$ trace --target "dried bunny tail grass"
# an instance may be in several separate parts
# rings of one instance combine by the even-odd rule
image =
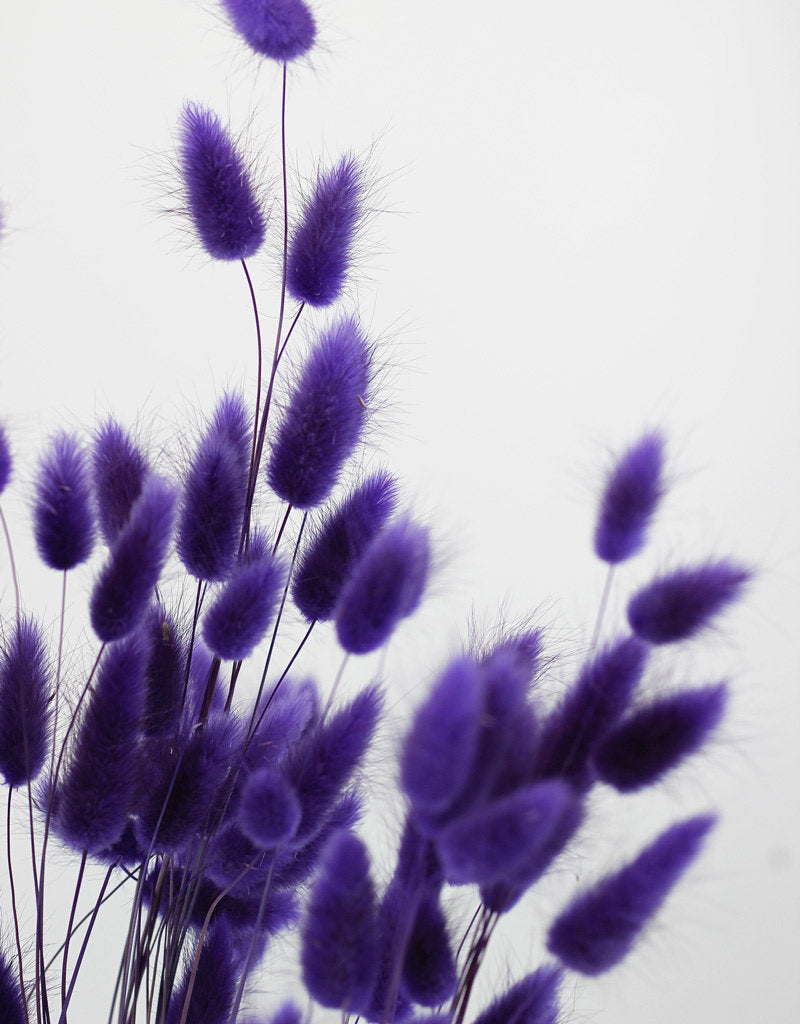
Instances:
[[[282,63],[292,61],[302,56],[310,50],[316,38],[316,24],[309,8],[302,0],[221,0],[233,26],[253,51],[260,55]]]
[[[91,553],[95,537],[95,516],[90,474],[85,454],[79,440],[66,433],[60,433],[53,438],[41,462],[36,483],[33,513],[35,539],[38,553],[47,566],[53,569],[66,571],[85,561]]]

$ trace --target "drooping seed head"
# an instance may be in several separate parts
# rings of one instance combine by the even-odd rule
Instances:
[[[712,815],[700,815],[671,826],[647,847],[630,863],[577,897],[558,917],[548,932],[548,949],[570,968],[587,975],[597,975],[615,966],[628,954],[645,926],[657,911],[681,876],[697,855],[715,820]]]
[[[301,0],[221,0],[234,27],[256,53],[280,62],[289,62],[302,56],[312,47],[316,34],[315,22],[307,5]]]
[[[86,560],[90,554],[94,543],[95,523],[92,490],[85,454],[77,439],[62,432],[53,439],[41,462],[36,487],[33,512],[35,537],[38,553],[47,566],[59,570],[69,570]]]
[[[95,435],[92,451],[92,465],[94,488],[98,512],[98,522],[102,535],[109,546],[113,544],[126,524],[133,506],[140,494],[149,471],[146,459],[129,433],[113,419],[109,419],[100,426]]]
[[[356,230],[363,212],[364,198],[363,171],[355,157],[348,153],[333,167],[319,174],[302,212],[301,219],[293,233],[288,250],[287,273],[287,289],[294,298],[315,307],[329,306],[340,297],[350,265]]]
[[[645,542],[647,529],[663,492],[662,474],[664,453],[664,439],[657,432],[645,435],[625,452],[610,474],[602,499],[594,536],[595,551],[599,558],[613,565],[628,559],[640,551]]]
[[[42,630],[31,618],[23,617],[15,622],[8,636],[4,637],[0,646],[0,771],[10,789],[34,780],[40,771],[47,755],[51,723],[50,705],[51,697],[51,685],[46,643]]]
[[[425,588],[430,562],[430,548],[428,531],[407,519],[401,519],[389,525],[373,539],[356,565],[341,593],[336,610],[336,630],[340,645],[349,653],[362,654],[375,650],[387,641],[400,622],[416,610]]]
[[[321,504],[330,494],[345,462],[353,452],[361,436],[366,416],[365,410],[370,388],[371,349],[355,318],[345,316],[324,331],[305,362],[288,406],[278,428],[267,470],[269,485],[281,499],[298,508],[309,509]]]
[[[724,608],[738,599],[751,574],[746,568],[726,560],[680,569],[655,579],[637,592],[629,602],[627,612],[629,624],[635,635],[652,644],[664,644],[677,642],[690,638],[709,625]]]
[[[260,200],[250,177],[245,159],[215,113],[197,104],[186,103],[179,116],[179,153],[189,215],[202,246],[212,258],[222,260],[241,260],[253,255],[263,245],[266,229],[266,221]]]

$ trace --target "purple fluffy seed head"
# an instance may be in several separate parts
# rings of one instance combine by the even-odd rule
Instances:
[[[149,609],[144,623],[143,638],[147,651],[145,678],[146,699],[143,726],[146,735],[156,735],[173,731],[177,728],[182,709],[186,666],[186,650],[180,633],[173,618],[159,602]]]
[[[457,974],[446,920],[439,903],[438,895],[426,894],[420,901],[417,907],[405,952],[401,982],[404,995],[412,1002],[425,1007],[434,1007],[443,1003],[454,995],[457,982]]]
[[[66,571],[88,559],[94,543],[95,525],[92,489],[85,455],[78,440],[64,432],[53,439],[41,462],[37,481],[33,512],[35,540],[39,556],[50,568]]]
[[[522,979],[494,1001],[490,1006],[479,1015],[474,1024],[556,1024],[560,1017],[558,998],[558,991],[563,975],[560,969],[550,966],[544,966]]]
[[[401,784],[415,811],[425,814],[440,814],[446,812],[463,788],[473,763],[480,729],[484,695],[478,668],[472,659],[460,658],[453,661],[442,674],[425,702],[415,715],[413,725],[404,745],[401,761]]]
[[[561,703],[544,724],[535,773],[540,777],[560,776],[579,788],[586,788],[593,780],[590,758],[593,751],[615,725],[625,711],[646,667],[649,649],[633,636],[610,644],[593,656],[582,669],[577,680]]]
[[[90,601],[90,613],[92,625],[98,637],[104,642],[120,639],[135,630],[144,616],[167,555],[172,533],[177,494],[172,487],[156,475],[151,475],[146,482],[139,497],[131,510],[129,520],[115,542],[108,559],[95,584]]]
[[[294,577],[292,597],[301,614],[309,621],[327,621],[332,617],[341,591],[357,561],[373,538],[384,526],[395,509],[397,500],[397,487],[395,479],[384,471],[379,471],[365,481],[325,518],[316,535],[303,551]]]
[[[302,810],[297,796],[282,774],[271,768],[262,768],[249,776],[243,790],[239,806],[238,821],[242,832],[258,847],[264,849],[274,849],[293,837],[300,822]]]
[[[700,749],[721,720],[727,701],[727,686],[723,683],[665,697],[642,708],[625,721],[610,734],[595,753],[593,760],[600,779],[622,792],[633,792],[656,782],[685,758]]]
[[[51,723],[50,706],[51,695],[50,676],[46,643],[40,627],[31,619],[22,616],[15,624],[9,636],[4,637],[0,651],[0,771],[10,789],[34,780],[40,772],[47,754]]]
[[[248,414],[242,398],[230,393],[223,397],[206,432],[199,443],[187,475],[178,519],[176,539],[178,556],[191,574],[204,581],[220,581],[226,579],[235,561],[241,530],[249,468],[250,443]]]
[[[415,612],[424,591],[430,564],[430,546],[428,531],[407,519],[401,519],[386,527],[374,538],[358,561],[341,593],[336,612],[336,632],[340,644],[348,653],[363,654],[375,650],[386,642],[400,621]]]
[[[12,459],[5,428],[0,423],[0,495],[7,485],[11,476],[12,468]]]
[[[190,956],[181,985],[173,992],[166,1020],[167,1024],[180,1024],[187,995],[190,1000],[185,1024],[228,1024],[235,996],[239,963],[235,954],[230,927],[223,916],[217,916],[212,922],[201,948],[192,990],[189,996],[188,988],[195,956]],[[194,955],[198,954],[195,946]]]
[[[333,167],[319,174],[303,210],[301,220],[294,231],[289,245],[286,282],[288,291],[295,299],[315,307],[329,306],[340,297],[349,268],[357,226],[363,214],[364,200],[363,168],[352,154],[347,154]]]
[[[628,604],[627,615],[632,630],[641,639],[652,644],[664,644],[678,642],[689,638],[710,624],[716,615],[740,596],[744,586],[751,578],[751,572],[727,559],[678,570],[653,580],[635,594]]]
[[[224,586],[205,615],[203,622],[203,638],[213,653],[222,660],[243,660],[249,655],[264,636],[274,616],[286,577],[286,567],[279,558],[267,557],[247,562],[239,566]]]
[[[100,663],[96,683],[84,715],[65,775],[61,781],[54,826],[60,837],[76,849],[99,853],[117,841],[125,830],[133,805],[142,766],[140,750],[136,738],[141,722],[145,699],[144,680],[146,652],[140,638],[135,636],[108,646]]]
[[[313,45],[316,34],[316,25],[308,6],[301,0],[221,0],[234,27],[256,53],[280,62],[290,62],[304,55]]]
[[[343,830],[332,835],[323,853],[318,876],[311,892],[306,920],[302,932],[301,963],[304,983],[311,996],[323,1006],[358,1013],[371,996],[378,969],[377,952],[376,897],[370,874],[369,858],[363,843],[351,832]]]
[[[579,896],[560,914],[548,932],[548,949],[568,967],[587,975],[597,975],[615,966],[628,954],[644,927],[657,911],[681,876],[695,858],[715,820],[713,815],[700,815],[671,826],[639,854],[637,858],[616,873],[607,877]]]
[[[295,389],[278,428],[267,470],[269,485],[281,499],[298,508],[309,509],[321,504],[328,497],[336,483],[343,465],[353,452],[361,436],[366,417],[366,404],[371,384],[371,349],[355,317],[343,317],[323,332],[305,362]]]
[[[245,159],[214,112],[197,104],[186,103],[179,116],[179,153],[189,215],[202,246],[212,258],[222,260],[241,260],[253,255],[263,245],[266,229],[266,222],[261,202],[249,174]]]
[[[0,1019],[6,1024],[25,1024],[27,1017],[22,993],[20,987],[18,974],[12,966],[12,962],[6,957],[2,949],[0,949]]]
[[[638,553],[644,545],[648,526],[663,493],[662,475],[664,455],[664,439],[659,433],[648,433],[626,451],[617,463],[609,477],[602,499],[594,537],[594,548],[598,557],[612,565],[620,563]]]
[[[553,780],[531,786],[481,806],[458,818],[435,835],[436,846],[447,880],[455,884],[473,884],[488,885],[510,879],[529,862],[537,860],[576,801],[570,787],[560,780]]]
[[[130,434],[113,419],[109,419],[100,426],[95,435],[92,451],[92,472],[100,531],[109,547],[113,544],[128,521],[132,507],[141,493],[148,471],[147,462]]]

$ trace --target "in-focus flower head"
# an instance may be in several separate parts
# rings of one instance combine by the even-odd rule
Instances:
[[[65,571],[73,568],[88,558],[94,543],[95,529],[94,506],[89,472],[84,452],[77,439],[62,432],[53,439],[41,462],[34,500],[34,532],[39,555],[50,568]]]
[[[140,494],[149,470],[145,457],[128,431],[113,419],[109,419],[100,425],[95,435],[92,451],[93,480],[98,513],[98,525],[107,544],[112,545],[127,522],[132,507]]]
[[[240,260],[253,255],[263,245],[266,229],[266,220],[258,194],[248,172],[246,161],[214,112],[197,104],[186,103],[179,116],[179,154],[188,210],[201,244],[212,258],[223,260]]]
[[[281,590],[286,578],[286,568],[282,560],[269,556],[248,561],[238,567],[223,587],[205,615],[203,622],[203,637],[214,654],[222,660],[239,660],[247,658],[264,636],[276,612]]]
[[[312,47],[316,34],[315,21],[306,3],[301,0],[221,0],[234,27],[255,52],[279,62],[289,62],[302,56]]]
[[[47,751],[51,722],[51,686],[46,643],[41,628],[30,618],[24,617],[16,621],[0,646],[0,772],[11,789],[15,788],[23,783],[33,781],[43,766]]]
[[[315,307],[329,307],[341,294],[350,265],[357,226],[363,213],[364,199],[363,170],[354,156],[349,153],[330,169],[320,172],[303,209],[301,219],[294,231],[289,245],[287,268],[287,289],[294,298]]]
[[[595,551],[599,558],[613,565],[632,557],[644,546],[647,528],[663,492],[662,474],[664,453],[664,441],[660,434],[651,433],[644,436],[626,451],[617,463],[608,480],[602,499],[594,537]]]

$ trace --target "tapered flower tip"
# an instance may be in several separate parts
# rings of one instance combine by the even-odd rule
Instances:
[[[0,646],[0,772],[11,789],[34,780],[41,770],[47,753],[51,721],[50,708],[51,694],[50,675],[45,638],[40,628],[33,620],[22,617],[14,625]]]
[[[325,621],[331,618],[342,589],[356,562],[372,539],[385,524],[395,509],[397,498],[397,487],[395,479],[386,472],[380,471],[365,481],[325,518],[313,539],[305,548],[294,576],[292,595],[298,609],[308,621]]]
[[[636,554],[644,545],[648,526],[663,492],[662,474],[664,454],[664,439],[660,434],[650,433],[645,435],[624,453],[609,477],[602,499],[594,537],[595,551],[599,558],[613,565],[621,562]]]
[[[453,661],[442,674],[425,702],[417,712],[410,732],[405,742],[401,762],[401,784],[415,810],[424,814],[438,814],[446,811],[464,787],[474,760],[483,710],[483,689],[478,668],[472,659],[460,658]]]
[[[336,483],[343,465],[355,449],[363,428],[371,375],[371,349],[355,318],[344,317],[325,330],[307,358],[276,435],[267,471],[269,486],[285,501],[298,508],[309,509],[321,504],[329,495]]]
[[[224,660],[243,660],[249,655],[264,636],[274,616],[286,575],[286,567],[280,559],[269,557],[247,562],[239,567],[224,586],[206,613],[203,623],[203,638],[214,655]]]
[[[685,758],[700,749],[722,718],[727,700],[727,688],[724,683],[695,690],[677,693],[654,702],[635,713],[610,734],[595,753],[593,760],[600,779],[622,792],[632,792],[656,782]]]
[[[576,801],[570,787],[560,780],[553,780],[531,786],[474,809],[443,828],[435,837],[436,845],[448,881],[457,884],[475,883],[485,885],[510,878],[527,862],[538,857]]]
[[[182,637],[174,619],[159,602],[151,606],[146,615],[143,631],[143,636],[147,651],[147,665],[145,674],[146,694],[144,720],[144,730],[147,735],[156,735],[172,731],[177,727],[183,706],[183,693],[186,677],[186,652]]]
[[[287,267],[287,289],[294,298],[315,307],[324,307],[333,303],[341,294],[350,264],[356,230],[363,211],[364,195],[363,170],[353,155],[346,155],[333,167],[319,174],[303,210],[301,220],[294,232],[289,245]]]
[[[197,958],[197,971],[193,973],[190,966],[194,963],[194,956],[190,957],[181,985],[173,992],[165,1024],[180,1024],[187,998],[189,1002],[186,1024],[227,1024],[233,1005],[239,973],[240,962],[235,953],[230,925],[221,914],[213,919],[200,949],[194,951]],[[189,991],[191,980],[195,983]]]
[[[144,616],[167,555],[172,535],[177,495],[172,486],[156,475],[150,475],[131,511],[128,522],[116,540],[109,557],[95,584],[90,601],[91,624],[101,641],[106,642],[122,638],[136,629]]]
[[[400,621],[415,612],[424,591],[430,564],[430,546],[428,531],[405,518],[388,526],[375,537],[357,563],[341,594],[336,611],[336,629],[339,642],[348,653],[363,654],[375,650],[388,640]]]
[[[673,825],[642,851],[634,861],[577,897],[555,920],[548,933],[548,949],[568,967],[587,975],[597,975],[615,966],[628,954],[642,930],[659,908],[681,876],[697,855],[715,820],[713,815],[700,815]]]
[[[315,22],[307,5],[301,0],[221,0],[234,27],[255,52],[279,62],[289,62],[305,54],[313,45],[316,33]]]
[[[62,432],[53,439],[41,462],[36,486],[33,513],[35,538],[39,557],[52,569],[69,570],[87,559],[93,547],[95,527],[93,500],[89,473],[84,453],[79,442],[71,436]]]
[[[371,996],[378,969],[377,948],[376,898],[370,875],[369,857],[363,843],[351,832],[342,829],[331,837],[323,854],[317,879],[312,889],[302,936],[301,961],[304,983],[311,996],[323,1006],[359,1013]]]
[[[512,661],[517,669],[525,678],[529,685],[536,677],[540,667],[543,648],[543,634],[541,630],[529,628],[510,633],[506,635],[490,649],[486,653],[482,659],[484,663],[488,664],[501,657]]]
[[[454,995],[457,982],[457,973],[446,920],[440,906],[437,894],[424,897],[417,908],[405,953],[402,976],[402,988],[405,995],[411,1002],[427,1007],[439,1006]]]
[[[6,1024],[25,1024],[27,1017],[23,998],[19,983],[18,974],[1,948],[0,951],[0,1019]]]
[[[628,604],[627,615],[632,630],[640,638],[652,644],[662,644],[678,642],[689,638],[710,624],[716,615],[739,597],[752,573],[731,561],[721,560],[678,570],[653,580],[635,594]]]
[[[556,1024],[560,1016],[558,1000],[558,990],[563,977],[561,969],[550,966],[544,966],[524,978],[499,997],[485,1010],[479,1015],[473,1024]]]
[[[11,475],[12,467],[12,459],[5,428],[0,423],[0,494],[4,490],[7,485]]]
[[[189,213],[202,246],[213,259],[240,260],[253,255],[263,245],[266,229],[266,221],[258,194],[250,178],[245,160],[232,139],[214,112],[197,104],[186,103],[179,116],[179,154]]]
[[[109,419],[98,428],[92,450],[92,464],[93,478],[100,530],[107,544],[112,545],[127,522],[133,505],[140,495],[148,470],[146,459],[129,433],[113,419]]]
[[[283,775],[271,768],[262,768],[249,776],[243,790],[239,806],[238,819],[241,830],[255,845],[263,849],[274,849],[292,837],[296,831],[301,819],[301,806],[295,793]]]

